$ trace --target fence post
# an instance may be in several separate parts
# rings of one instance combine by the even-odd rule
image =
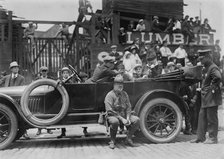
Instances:
[[[46,41],[48,44],[48,59],[49,67],[48,65],[49,71],[50,72],[52,73],[53,72],[52,67],[52,54],[51,41],[52,43],[51,39],[47,39]]]

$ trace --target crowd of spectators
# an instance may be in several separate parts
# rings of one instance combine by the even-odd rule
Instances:
[[[170,17],[166,23],[164,25],[164,22],[160,22],[159,17],[157,16],[153,16],[152,22],[151,22],[149,27],[147,28],[145,24],[145,20],[143,19],[141,19],[137,22],[139,23],[135,25],[134,21],[130,21],[127,27],[122,27],[122,33],[119,34],[119,40],[122,45],[126,30],[127,31],[138,31],[140,32],[145,31],[149,31],[155,33],[162,33],[162,32],[171,34],[172,33],[182,33],[186,38],[187,36],[188,40],[189,43],[194,41],[194,34],[198,34],[200,33],[205,34],[209,34],[210,32],[214,32],[216,31],[212,29],[208,22],[208,20],[209,19],[205,18],[203,24],[201,24],[201,19],[200,21],[198,16],[197,16],[194,18],[187,15],[182,19],[175,17]]]

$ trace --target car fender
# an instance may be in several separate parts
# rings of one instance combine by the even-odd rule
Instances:
[[[149,91],[142,95],[142,96],[135,105],[134,109],[135,113],[139,115],[140,112],[143,107],[149,100],[159,97],[167,98],[171,100],[177,104],[183,114],[186,114],[187,112],[188,106],[178,95],[173,92],[166,90],[161,89],[157,89],[155,90]]]
[[[38,126],[33,124],[28,121],[24,115],[21,109],[21,107],[16,101],[16,100],[9,96],[5,94],[1,93],[0,94],[0,102],[4,103],[5,104],[11,109],[14,111],[18,118],[19,119],[21,119],[30,125],[34,127],[40,127]]]

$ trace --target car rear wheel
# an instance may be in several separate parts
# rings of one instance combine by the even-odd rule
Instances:
[[[182,125],[182,114],[180,110],[176,104],[172,101],[168,99],[162,98],[155,98],[146,103],[140,113],[140,127],[142,132],[147,139],[155,143],[164,143],[172,141],[176,136],[180,133]]]
[[[28,120],[33,124],[39,126],[47,126],[55,124],[61,120],[66,114],[68,110],[69,104],[69,96],[65,88],[60,84],[56,81],[49,79],[41,79],[32,83],[25,89],[23,94],[21,98],[21,105],[22,111],[27,119]],[[59,92],[61,96],[62,104],[60,109],[58,113],[57,111],[57,114],[54,114],[53,117],[45,118],[41,118],[35,115],[29,108],[29,98],[33,90],[36,88],[44,85],[51,86],[55,89],[56,88],[58,92]],[[54,100],[59,100],[57,99],[56,99]]]
[[[9,108],[6,105],[0,104],[0,150],[3,149],[7,148],[14,140],[17,134],[18,124],[18,122],[15,113]]]

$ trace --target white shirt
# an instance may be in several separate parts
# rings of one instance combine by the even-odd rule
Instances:
[[[18,73],[14,74],[13,72],[11,78],[12,76],[12,80],[13,79],[18,77]]]
[[[177,29],[181,29],[181,25],[180,21],[176,21],[175,23],[174,21],[174,25],[173,30]]]
[[[137,24],[136,29],[136,31],[145,31],[145,24],[140,25],[142,24]]]
[[[160,51],[162,55],[162,57],[167,57],[171,55],[172,55],[172,53],[170,49],[168,47],[162,46],[160,49]]]
[[[188,56],[185,50],[186,49],[183,49],[179,47],[175,50],[175,51],[173,55],[175,57],[179,59],[182,58],[186,58]]]

